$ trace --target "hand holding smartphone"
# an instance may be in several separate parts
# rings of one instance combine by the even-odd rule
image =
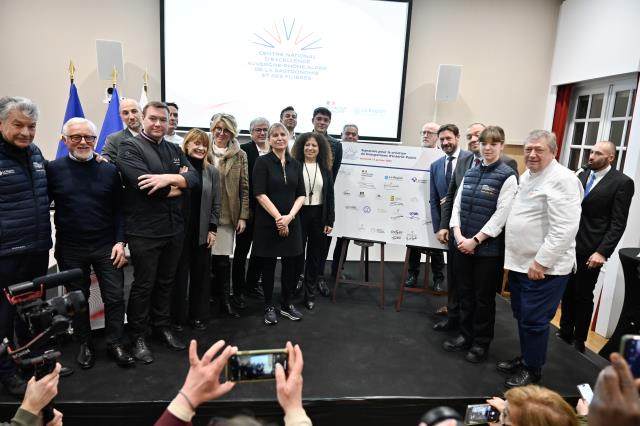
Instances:
[[[225,369],[225,376],[227,381],[237,382],[242,383],[275,380],[276,363],[282,364],[286,374],[288,367],[288,354],[286,349],[269,349],[265,350],[239,351],[228,359]]]
[[[492,422],[496,422],[500,419],[500,414],[497,409],[489,404],[476,404],[474,405],[468,405],[466,411],[464,422],[465,425],[470,425],[483,424]]]
[[[585,383],[577,385],[578,391],[579,391],[582,398],[583,399],[588,403],[586,404],[591,404],[591,402],[593,398],[593,391],[591,387],[588,383]]]

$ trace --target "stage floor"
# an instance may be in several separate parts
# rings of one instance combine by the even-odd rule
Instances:
[[[496,371],[494,362],[516,356],[519,350],[517,331],[508,302],[498,296],[495,335],[488,361],[478,365],[465,362],[463,353],[447,353],[441,347],[441,342],[452,334],[433,332],[432,325],[441,318],[432,314],[447,298],[407,294],[400,312],[395,311],[401,264],[388,264],[385,271],[385,308],[378,308],[377,290],[345,285],[339,291],[336,303],[319,296],[316,311],[307,311],[300,307],[306,317],[298,323],[280,317],[277,326],[267,327],[262,321],[263,305],[259,300],[249,299],[250,304],[239,319],[222,318],[216,309],[206,331],[196,332],[189,328],[182,334],[185,339],[197,339],[200,354],[219,338],[244,350],[283,347],[287,340],[300,344],[304,355],[304,399],[308,414],[316,425],[357,424],[416,424],[421,414],[433,406],[446,405],[462,410],[464,406],[504,392],[504,375]],[[77,369],[71,377],[61,379],[57,404],[65,416],[65,425],[151,425],[181,386],[188,367],[187,352],[173,352],[152,341],[155,363],[128,370],[120,369],[105,356],[103,338],[96,338],[97,363],[90,371]],[[552,329],[547,360],[541,384],[558,392],[574,403],[577,396],[576,384],[587,382],[593,385],[604,360],[593,354],[582,355],[555,337]],[[245,411],[273,421],[281,422],[281,412],[275,399],[275,383],[238,384],[231,393],[200,408],[193,424],[206,424],[211,416],[229,416]],[[8,419],[18,404],[3,393],[0,397],[0,419]],[[75,367],[76,344],[68,343],[63,348],[63,363]],[[355,265],[349,264],[345,272],[355,276]]]

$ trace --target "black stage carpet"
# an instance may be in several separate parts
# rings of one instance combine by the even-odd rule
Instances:
[[[297,323],[281,317],[277,326],[267,327],[262,323],[263,306],[261,301],[252,298],[241,319],[223,318],[216,309],[206,332],[196,332],[188,327],[182,337],[197,339],[200,354],[219,338],[236,345],[242,350],[284,347],[287,340],[300,344],[304,355],[304,397],[307,413],[316,425],[359,424],[379,425],[398,424],[415,425],[421,414],[435,406],[448,405],[462,411],[467,403],[478,403],[489,397],[502,394],[504,376],[495,370],[495,361],[513,358],[519,351],[517,330],[507,301],[498,296],[495,335],[488,362],[476,365],[466,362],[461,353],[447,353],[441,347],[442,340],[451,335],[432,331],[432,325],[441,318],[432,315],[436,308],[445,303],[447,298],[407,294],[400,312],[395,310],[401,264],[389,264],[386,268],[386,302],[384,311],[377,306],[378,290],[346,285],[340,288],[336,304],[319,296],[316,310],[310,312],[299,306],[306,318]],[[150,425],[158,417],[182,385],[188,366],[187,352],[173,352],[156,343],[151,344],[156,360],[152,365],[138,365],[132,370],[122,370],[106,357],[103,339],[99,336],[96,340],[98,358],[95,367],[89,370],[77,370],[73,376],[61,379],[57,406],[64,414],[65,425]],[[593,384],[604,361],[593,354],[581,355],[552,334],[549,340],[548,358],[541,384],[559,392],[574,405],[577,394],[576,385],[585,382]],[[212,416],[229,417],[240,412],[251,413],[275,423],[282,423],[282,414],[276,400],[274,383],[238,384],[231,393],[200,408],[194,424],[206,424]],[[0,397],[0,419],[8,419],[18,404],[3,393]],[[70,343],[63,346],[63,364],[73,367],[76,344]],[[351,276],[355,275],[356,265],[350,263],[345,270]]]

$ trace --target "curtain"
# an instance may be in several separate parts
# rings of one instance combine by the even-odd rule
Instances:
[[[552,131],[556,134],[558,147],[556,155],[556,159],[560,158],[561,151],[563,143],[568,120],[572,88],[572,84],[567,84],[558,86],[554,115],[552,126]]]

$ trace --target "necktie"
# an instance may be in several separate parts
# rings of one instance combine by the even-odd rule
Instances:
[[[453,156],[448,156],[447,158],[447,162],[445,174],[445,179],[447,187],[449,186],[451,180],[452,174],[452,162],[454,158]]]
[[[475,158],[474,161],[474,167],[478,167],[479,166],[481,161],[480,158]]]
[[[596,176],[596,174],[592,172],[589,178],[585,189],[584,196],[585,197],[588,195],[592,188],[595,182]]]

